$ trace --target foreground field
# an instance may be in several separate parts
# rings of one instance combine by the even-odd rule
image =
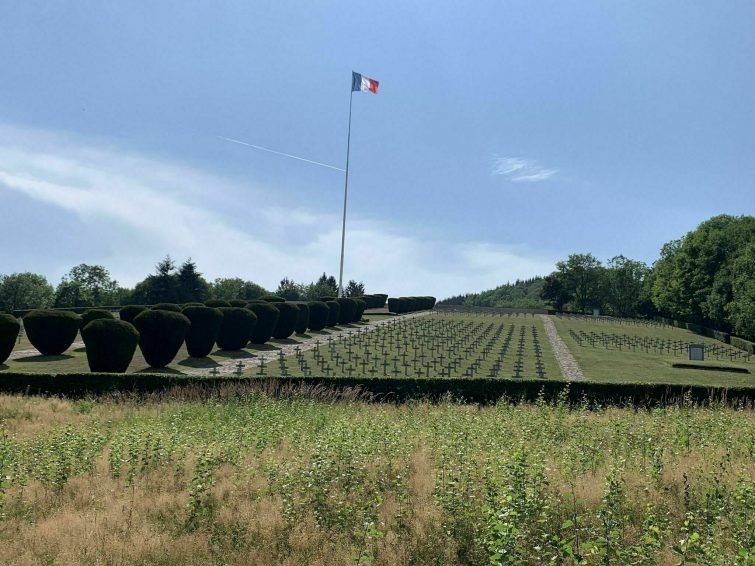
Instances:
[[[192,400],[190,393],[148,401],[69,401],[24,397],[0,397],[0,420],[4,437],[0,451],[0,563],[301,564],[447,564],[527,563],[646,564],[668,563],[751,564],[755,557],[755,417],[753,411],[682,407],[645,412],[617,409],[592,411],[540,404],[483,408],[445,404],[373,405],[355,401],[304,398],[274,399],[259,394],[229,391],[214,400]]]

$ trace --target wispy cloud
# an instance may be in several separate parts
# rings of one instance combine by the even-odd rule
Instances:
[[[183,165],[148,158],[115,148],[95,147],[69,137],[0,126],[0,201],[4,191],[12,191],[62,211],[61,220],[75,220],[82,229],[96,227],[101,252],[95,256],[87,236],[73,237],[75,257],[81,262],[104,264],[124,284],[132,285],[153,269],[154,263],[167,253],[178,259],[192,257],[207,277],[240,276],[273,288],[284,275],[307,283],[324,272],[337,273],[340,244],[340,217],[318,210],[292,207],[287,203],[276,202],[275,192]],[[421,237],[384,221],[352,216],[349,220],[346,247],[345,277],[364,281],[372,292],[445,296],[489,288],[506,281],[550,272],[554,261],[520,247],[486,242],[448,242],[441,238]],[[0,251],[0,260],[5,272],[31,268],[52,277],[66,272],[72,265],[59,265],[58,254],[51,250],[45,265],[29,266],[16,257],[11,240]],[[46,226],[35,226],[36,236],[44,242]]]
[[[512,182],[536,182],[548,180],[556,174],[559,170],[544,167],[535,160],[516,157],[496,157],[493,161],[492,175],[502,176]]]

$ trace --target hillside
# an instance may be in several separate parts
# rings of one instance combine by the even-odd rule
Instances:
[[[513,283],[507,283],[486,291],[455,296],[439,301],[439,304],[462,305],[507,308],[547,308],[545,301],[539,297],[544,281],[541,276],[525,280],[517,280]]]

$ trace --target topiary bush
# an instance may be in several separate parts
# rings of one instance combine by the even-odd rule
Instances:
[[[150,308],[153,310],[161,310],[180,313],[182,309],[178,304],[172,303],[157,303]]]
[[[364,300],[360,299],[355,299],[357,306],[354,320],[357,322],[361,321],[365,310],[367,306],[367,304]]]
[[[309,329],[315,331],[321,331],[327,326],[330,310],[326,303],[319,301],[313,301],[308,303],[309,313]]]
[[[92,320],[82,328],[81,332],[86,348],[87,361],[91,372],[125,373],[132,360],[135,351],[140,339],[139,333],[131,323],[120,320],[116,320],[111,317]]]
[[[128,305],[121,308],[119,312],[119,316],[120,320],[127,322],[133,322],[133,319],[140,313],[148,309],[149,308],[144,306],[138,305]]]
[[[267,302],[276,303],[280,303],[285,302],[287,301],[283,298],[278,296],[272,295],[266,295],[258,299]]]
[[[207,300],[204,304],[209,307],[217,308],[224,307],[229,307],[231,306],[230,302],[229,302],[225,300],[216,299]]]
[[[256,314],[249,309],[237,307],[223,307],[219,309],[222,314],[222,323],[217,338],[218,347],[225,350],[240,350],[246,346],[253,332],[258,320]]]
[[[388,308],[389,312],[396,313],[397,315],[400,311],[399,310],[399,299],[397,298],[389,298],[388,301]]]
[[[309,324],[310,313],[309,306],[304,302],[298,302],[294,304],[296,304],[299,309],[299,315],[295,327],[295,332],[298,334],[305,334]]]
[[[255,344],[264,344],[271,338],[278,319],[280,315],[278,308],[272,303],[260,300],[248,303],[246,308],[253,312],[257,317],[257,323],[251,335],[251,342]]]
[[[388,300],[388,295],[384,294],[374,294],[372,295],[374,302],[372,308],[384,308],[386,304],[387,298]]]
[[[91,309],[84,312],[81,316],[82,320],[81,327],[84,328],[88,323],[98,319],[115,319],[112,313],[108,311],[101,309]]]
[[[421,310],[430,310],[434,308],[436,301],[436,297],[426,296],[420,297],[406,297],[392,298],[388,299],[388,307],[389,311],[397,314],[404,313],[413,312]]]
[[[182,311],[182,313],[185,308],[190,307],[198,306],[202,307],[206,305],[205,304],[200,302],[188,302],[180,305]]]
[[[340,314],[340,304],[336,301],[327,301],[326,304],[329,308],[329,315],[328,319],[327,326],[331,327],[337,325],[339,320]]]
[[[279,310],[280,314],[272,334],[275,339],[286,339],[294,333],[299,314],[299,309],[297,305],[291,302],[284,302],[282,303],[275,303],[276,308]]]
[[[228,301],[231,307],[244,308],[248,302],[248,300],[242,299],[232,299]]]
[[[15,345],[20,329],[20,322],[13,316],[9,314],[0,314],[0,364],[3,364],[7,360]]]
[[[176,356],[190,327],[191,323],[189,319],[181,313],[158,309],[150,309],[141,313],[134,318],[133,323],[140,335],[139,346],[146,361],[152,368],[162,368],[169,364]]]
[[[349,324],[355,321],[355,318],[357,305],[354,299],[348,298],[341,298],[337,300],[340,307],[338,324]]]
[[[82,320],[80,316],[69,311],[61,311],[40,309],[30,311],[24,318],[23,322],[26,333],[31,344],[45,356],[60,355],[69,348],[77,336]]]
[[[212,350],[218,337],[223,320],[223,314],[220,309],[200,305],[198,306],[188,306],[183,309],[182,314],[190,320],[191,325],[185,339],[187,351],[189,356],[199,358],[207,356]]]

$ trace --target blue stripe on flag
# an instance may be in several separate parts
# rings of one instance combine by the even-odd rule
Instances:
[[[352,92],[357,91],[361,91],[361,82],[362,78],[361,74],[354,72],[352,72]]]

